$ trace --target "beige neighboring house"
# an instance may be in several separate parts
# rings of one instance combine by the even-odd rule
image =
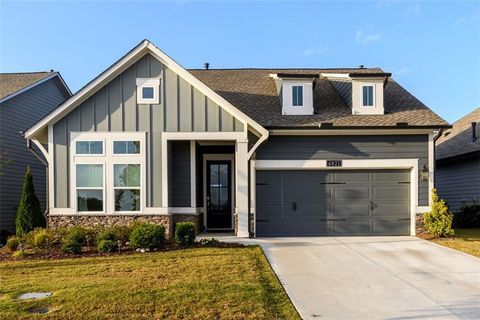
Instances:
[[[442,134],[436,141],[436,150],[435,154],[436,164],[436,186],[439,196],[446,200],[451,210],[455,212],[463,205],[471,203],[476,201],[480,203],[480,113],[480,107],[453,123],[453,128],[445,130]]]

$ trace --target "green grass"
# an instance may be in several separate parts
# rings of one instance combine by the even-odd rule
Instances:
[[[117,256],[88,258],[4,262],[0,263],[0,319],[86,319],[250,319],[299,319],[298,315],[268,263],[259,246],[240,248],[196,248],[175,251]],[[54,292],[53,296],[42,300],[30,301],[15,299],[19,295],[26,292],[46,292]],[[32,315],[29,310],[40,307],[49,307],[52,311],[44,315]]]
[[[480,228],[475,228],[473,229],[455,229],[455,233],[454,237],[450,238],[446,238],[432,239],[432,241],[441,245],[455,249],[475,256],[480,257]]]

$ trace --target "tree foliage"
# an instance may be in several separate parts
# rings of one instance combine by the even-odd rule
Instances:
[[[26,170],[23,187],[22,193],[16,216],[16,233],[19,237],[31,231],[35,228],[44,227],[46,226],[45,218],[41,210],[40,202],[35,192],[33,181],[33,178],[29,165]]]

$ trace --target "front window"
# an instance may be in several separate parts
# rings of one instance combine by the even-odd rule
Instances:
[[[367,86],[363,86],[363,106],[374,106],[374,89],[373,85],[365,85]]]
[[[104,202],[103,197],[103,164],[76,164],[76,180],[77,202],[77,211],[94,211],[92,212],[104,211],[103,206]]]
[[[115,202],[115,211],[140,211],[140,187],[141,175],[140,164],[114,164],[114,180]]]
[[[303,106],[303,86],[292,86],[292,106]]]
[[[79,155],[99,155],[103,154],[103,142],[101,141],[77,141],[76,144],[76,154]]]
[[[113,142],[114,150],[114,154],[140,154],[140,141],[115,141]]]

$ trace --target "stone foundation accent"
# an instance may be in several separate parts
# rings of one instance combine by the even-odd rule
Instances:
[[[174,224],[181,221],[190,221],[195,223],[197,229],[197,233],[203,231],[202,215],[183,214],[161,215],[82,215],[47,215],[48,228],[69,228],[74,226],[97,227],[107,227],[115,225],[128,225],[135,221],[159,224],[165,226],[167,238],[171,238],[174,232]]]
[[[422,214],[416,214],[415,223],[416,234],[418,235],[419,234],[426,233],[426,230],[424,224],[424,215]]]

